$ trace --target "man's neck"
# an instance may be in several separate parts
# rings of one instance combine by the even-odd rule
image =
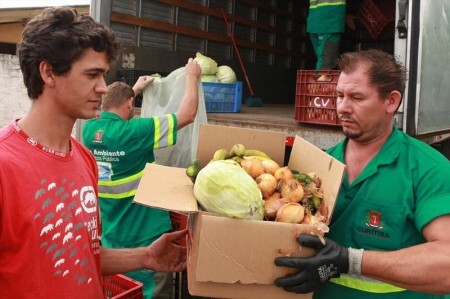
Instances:
[[[40,108],[32,106],[30,111],[26,116],[19,120],[18,125],[26,134],[34,139],[39,143],[49,148],[62,152],[68,152],[70,149],[70,137],[76,120],[67,118],[68,117],[52,113],[49,111],[45,113],[41,112]]]

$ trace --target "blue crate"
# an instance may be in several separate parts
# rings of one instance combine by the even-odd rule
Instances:
[[[242,82],[238,81],[232,84],[218,83],[202,82],[203,86],[205,102],[206,112],[210,113],[212,112],[216,113],[225,112],[241,112],[242,96]]]

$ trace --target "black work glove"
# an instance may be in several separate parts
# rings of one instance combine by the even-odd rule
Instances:
[[[275,284],[287,291],[297,293],[308,293],[313,291],[318,288],[321,284],[333,278],[339,277],[341,273],[348,273],[349,269],[349,258],[348,249],[337,244],[329,239],[325,238],[325,246],[317,236],[299,234],[297,241],[300,245],[314,249],[317,253],[311,257],[279,257],[275,259],[275,265],[296,268],[300,270],[295,274],[276,279]]]

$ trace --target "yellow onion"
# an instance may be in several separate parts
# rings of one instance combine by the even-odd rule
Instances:
[[[295,202],[297,203],[301,201],[304,195],[304,190],[301,184],[295,179],[283,179],[285,180],[280,180],[278,184],[278,189],[281,194],[281,197],[285,197],[289,199],[290,202]]]
[[[271,196],[277,188],[277,182],[276,178],[272,175],[268,173],[262,173],[262,174],[258,176],[255,180],[262,194],[262,198],[267,198]]]
[[[261,161],[256,159],[243,159],[241,163],[241,167],[254,179],[258,177],[260,175],[264,173],[264,167]]]
[[[272,195],[267,198],[262,198],[264,199],[277,198],[281,198],[281,193],[277,191],[276,191],[272,193]]]
[[[264,167],[264,172],[267,173],[274,175],[275,173],[280,167],[278,163],[272,160],[263,160],[262,163]]]
[[[289,202],[281,206],[277,212],[275,221],[278,222],[297,223],[301,223],[303,219],[305,214],[305,210],[303,206],[297,203]]]
[[[277,212],[285,203],[288,203],[288,200],[285,198],[270,198],[266,200],[265,200],[263,205],[264,211],[264,218],[267,220],[273,220],[276,218]]]
[[[292,171],[286,166],[282,167],[281,167],[275,171],[274,175],[277,180],[291,179],[292,177]]]

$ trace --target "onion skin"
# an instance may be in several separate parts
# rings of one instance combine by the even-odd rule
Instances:
[[[279,164],[272,160],[263,160],[262,163],[264,167],[264,172],[267,173],[272,174],[270,175],[275,175],[275,172],[280,168]]]
[[[262,173],[262,174],[258,176],[255,180],[262,194],[263,199],[264,198],[268,198],[269,197],[276,191],[277,187],[277,182],[276,178],[272,175],[268,173]]]
[[[277,180],[281,180],[290,179],[293,177],[292,171],[286,166],[282,167],[281,167],[275,171],[274,175]]]
[[[264,167],[261,161],[256,159],[245,159],[241,161],[241,167],[254,179],[255,179],[259,176],[264,173]]]
[[[298,203],[289,202],[281,206],[277,213],[275,221],[278,222],[282,222],[298,224],[302,222],[305,215],[305,210],[303,206]]]
[[[305,215],[303,219],[302,224],[312,224],[316,223],[320,221],[319,217],[317,217],[314,215],[312,215],[312,213],[309,209],[305,208]]]
[[[288,200],[284,198],[270,198],[266,200],[265,200],[263,205],[264,209],[264,218],[267,220],[274,220],[276,217],[278,211],[284,204],[288,203]]]
[[[328,207],[325,201],[323,200],[318,212],[319,215],[320,213],[320,217],[321,216],[325,219],[324,221],[325,223],[328,218]]]

